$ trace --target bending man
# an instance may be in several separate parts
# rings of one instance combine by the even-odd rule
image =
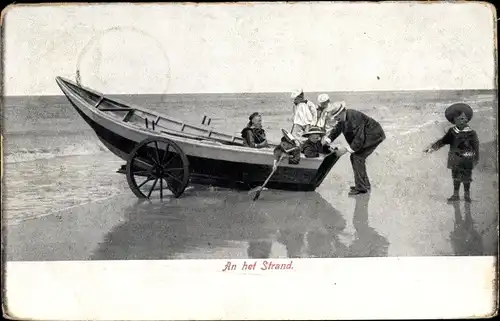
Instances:
[[[339,156],[349,152],[352,166],[354,174],[355,186],[351,186],[350,195],[355,195],[365,193],[371,189],[371,185],[366,170],[366,159],[378,146],[386,137],[384,131],[378,122],[360,111],[345,108],[345,102],[335,102],[332,107],[331,116],[337,123],[332,131],[326,139],[326,143],[332,143],[342,132],[349,146],[345,147],[338,147],[337,154]]]

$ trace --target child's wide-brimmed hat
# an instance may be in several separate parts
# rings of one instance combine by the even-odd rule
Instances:
[[[463,113],[467,116],[468,121],[472,120],[473,115],[473,111],[471,107],[467,104],[463,103],[457,103],[450,105],[445,111],[445,116],[447,120],[451,123],[454,123],[455,118]]]
[[[302,137],[307,137],[313,134],[318,134],[322,136],[326,134],[325,130],[321,128],[316,126],[313,126],[309,128],[309,130],[304,133],[303,133]]]

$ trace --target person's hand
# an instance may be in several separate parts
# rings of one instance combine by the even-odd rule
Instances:
[[[429,146],[425,148],[423,152],[427,153],[431,153],[435,151],[432,147],[433,146]]]
[[[336,151],[344,147],[340,146],[342,145],[336,144],[331,143],[329,146],[330,150],[332,151]]]
[[[346,152],[347,154],[347,148],[343,146],[339,146],[341,147],[337,147],[335,151],[336,155],[339,157],[345,154]]]
[[[343,155],[348,151],[346,147],[342,146],[330,146],[330,150],[332,150],[338,158],[339,157]]]
[[[277,169],[278,165],[278,161],[276,160],[274,160],[273,163],[273,171],[275,171]]]

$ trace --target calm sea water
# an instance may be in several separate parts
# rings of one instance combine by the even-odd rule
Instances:
[[[74,206],[120,194],[130,193],[124,176],[114,173],[124,162],[111,154],[99,141],[91,129],[78,115],[64,96],[20,96],[14,97],[5,97],[2,111],[4,120],[2,131],[4,136],[4,214],[8,222],[14,222],[55,212]],[[449,125],[444,118],[443,112],[448,104],[459,101],[470,103],[480,117],[471,124],[476,126],[481,142],[492,142],[495,136],[494,132],[496,97],[493,91],[414,91],[410,92],[389,92],[329,93],[333,100],[345,100],[349,108],[361,110],[379,120],[385,129],[389,139],[396,143],[383,148],[395,154],[392,158],[403,163],[414,155],[413,150],[420,149],[442,133]],[[238,134],[248,121],[248,116],[255,111],[262,112],[264,126],[271,140],[278,141],[280,137],[280,128],[291,128],[291,105],[289,93],[148,95],[118,96],[121,100],[146,107],[200,125],[204,115],[211,118],[211,126],[224,132]],[[318,93],[311,93],[308,98],[315,101]],[[404,164],[394,169],[404,170]],[[403,137],[414,137],[408,140]]]

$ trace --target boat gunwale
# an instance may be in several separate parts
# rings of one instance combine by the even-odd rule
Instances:
[[[101,92],[77,83],[69,79],[60,76],[55,78],[61,78],[65,82],[69,83],[84,90],[92,93],[96,95],[100,96],[100,99],[104,99],[139,111],[146,113],[164,118],[169,121],[175,122],[183,124],[185,123],[191,127],[204,131],[209,131],[199,126],[197,126],[191,123],[188,123],[180,119],[169,116],[160,112],[154,111],[149,109],[142,106],[131,103],[126,102],[118,98],[110,98],[109,95],[104,94]],[[227,133],[212,131],[216,134],[224,135],[232,137],[238,137]],[[171,131],[185,134],[184,132],[175,130],[169,130]],[[98,110],[106,115],[108,114],[104,111]],[[278,144],[275,143],[271,145],[277,146]],[[71,91],[75,92],[75,91],[70,88]],[[210,136],[205,138],[210,139]],[[244,145],[240,147],[245,147]],[[200,136],[204,138],[206,137]]]
[[[124,122],[112,116],[108,113],[95,108],[72,88],[64,83],[67,82],[84,90],[104,98],[105,99],[126,106],[130,106],[134,109],[155,115],[159,115],[183,123],[183,120],[178,120],[154,111],[132,104],[127,103],[117,99],[112,99],[103,94],[98,91],[79,85],[72,81],[62,77],[56,77],[62,80],[62,84],[71,95],[79,102],[81,106],[86,108],[94,115],[104,118],[117,125],[136,132],[149,136],[160,137],[164,137],[172,140],[190,144],[202,146],[208,148],[220,149],[222,151],[234,151],[252,155],[256,154],[274,156],[273,148],[258,149],[245,146],[227,145],[222,143],[218,144],[214,144],[210,137],[198,136],[204,140],[200,141],[195,138],[183,137],[168,133],[155,131],[152,129],[140,127],[130,123]],[[301,161],[316,163],[322,163],[328,157],[321,155],[316,158],[308,158],[301,154]],[[181,131],[170,130],[180,134],[187,134]],[[224,133],[220,133],[226,135],[230,135]],[[277,146],[277,144],[272,145]]]

